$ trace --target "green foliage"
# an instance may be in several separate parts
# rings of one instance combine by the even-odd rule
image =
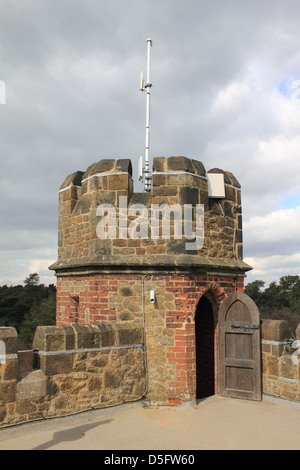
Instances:
[[[280,278],[279,283],[271,282],[267,288],[263,289],[265,283],[259,279],[246,285],[245,289],[245,293],[253,299],[261,313],[261,317],[265,319],[269,318],[278,319],[283,319],[288,321],[292,330],[295,330],[300,320],[300,277],[297,275],[288,275]]]
[[[37,326],[46,325],[55,325],[56,321],[56,295],[52,292],[47,299],[42,301],[39,305],[36,300],[29,311],[25,314],[24,319],[20,327],[19,342],[19,348],[22,349],[27,348],[31,348],[34,335]]]
[[[56,288],[53,284],[46,286],[43,284],[39,284],[40,278],[36,272],[28,276],[24,281],[24,286],[21,285],[8,287],[8,285],[0,286],[0,326],[10,326],[15,327],[19,335],[19,348],[31,348],[32,340],[37,325],[46,325],[55,324],[55,308]]]
[[[37,273],[33,273],[26,277],[24,281],[25,286],[37,286],[39,284],[40,278],[38,274]]]
[[[264,286],[265,282],[264,282],[260,280],[256,280],[246,285],[245,289],[245,293],[250,297],[251,297],[254,302],[258,305],[259,305],[261,297],[262,292],[261,290]]]

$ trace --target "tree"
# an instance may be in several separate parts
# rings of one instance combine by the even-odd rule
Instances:
[[[293,286],[291,290],[289,295],[290,305],[290,310],[291,308],[292,313],[300,315],[300,278]]]
[[[26,277],[24,281],[25,286],[37,286],[39,284],[40,280],[40,276],[36,273],[33,273]]]
[[[34,316],[33,305],[37,313],[37,326],[41,321],[43,325],[47,325],[48,319],[49,318],[49,324],[53,324],[53,316],[55,319],[55,306],[56,288],[54,284],[47,286],[39,283],[40,279],[39,275],[36,273],[31,273],[24,281],[24,285],[10,286],[5,285],[0,288],[0,326],[11,326],[16,328],[18,334],[22,336],[22,329],[24,324],[28,331],[28,322],[25,322],[25,317],[29,317],[29,314]],[[46,311],[47,309],[46,304],[49,308],[49,317]],[[38,311],[41,307],[41,312]],[[42,307],[45,302],[46,305]]]
[[[256,304],[263,319],[269,319],[286,320],[289,324],[291,331],[295,331],[300,320],[300,277],[297,275],[287,275],[281,277],[278,284],[274,281],[270,283],[268,287],[263,290],[264,282],[259,280],[251,282],[245,286],[245,292]]]
[[[20,326],[19,343],[20,348],[32,348],[32,343],[37,326],[55,325],[56,321],[56,297],[55,293],[51,293],[48,298],[44,300],[39,304],[35,301],[29,311],[25,315],[23,321]]]
[[[247,284],[245,287],[245,292],[248,296],[252,298],[252,299],[257,305],[260,303],[262,294],[262,290],[261,290],[264,286],[265,282],[261,280],[257,280]]]

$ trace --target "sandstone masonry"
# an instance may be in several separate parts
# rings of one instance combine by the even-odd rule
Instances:
[[[0,425],[16,423],[56,416],[60,416],[140,399],[145,395],[146,388],[143,337],[143,332],[138,325],[124,323],[120,325],[116,324],[110,325],[86,326],[81,325],[71,326],[52,326],[38,327],[34,338],[31,359],[24,368],[23,353],[18,351],[18,337],[15,328],[0,328],[1,340],[6,344],[6,361],[0,365]]]
[[[148,396],[147,377],[145,365],[145,353],[143,331],[138,325],[123,323],[108,325],[45,326],[37,328],[30,360],[24,365],[23,352],[18,350],[18,335],[13,327],[0,328],[0,337],[6,346],[6,362],[0,364],[0,426],[65,415],[140,399]],[[300,401],[300,360],[294,364],[291,356],[296,353],[292,346],[295,339],[300,341],[300,324],[295,332],[290,331],[286,321],[262,320],[262,329],[263,393],[270,395]],[[186,389],[186,377],[188,377],[192,388],[193,374],[188,375],[194,360],[192,356],[194,338],[191,330],[185,331],[179,328],[175,334],[175,344],[171,335],[169,352],[167,354],[171,363],[178,363],[177,375],[174,384],[170,383],[171,387]],[[162,351],[156,356],[153,350],[150,355],[149,370],[158,368],[167,381],[170,377],[166,371]],[[174,398],[168,403],[173,404],[180,403],[178,398]],[[154,387],[159,394],[160,379]],[[156,333],[163,337],[163,328]],[[150,339],[149,350],[153,349],[150,341],[156,341]],[[165,336],[165,348],[168,342]]]

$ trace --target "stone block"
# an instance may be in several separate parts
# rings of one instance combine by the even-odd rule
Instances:
[[[195,171],[196,174],[202,176],[206,177],[206,171],[204,166],[202,162],[197,160],[192,159],[191,161],[194,167]]]
[[[36,349],[40,351],[61,351],[65,349],[65,337],[64,328],[60,326],[38,326],[36,330],[33,342],[33,349]]]
[[[138,326],[134,324],[129,323],[127,324],[123,324],[121,323],[116,325],[117,334],[118,334],[119,345],[131,345],[142,344],[143,342],[143,338],[142,329]]]
[[[233,204],[231,202],[224,200],[221,203],[221,204],[223,211],[224,215],[229,218],[233,218]]]
[[[16,413],[20,415],[30,415],[36,411],[36,406],[32,403],[30,399],[20,399],[20,400],[16,405]]]
[[[199,204],[199,190],[195,188],[183,187],[181,187],[179,193],[179,203],[183,205],[186,204],[190,204],[194,205]]]
[[[89,391],[97,391],[101,390],[103,382],[103,380],[101,376],[97,375],[93,376],[92,376],[89,378],[87,386]]]
[[[241,188],[241,186],[237,179],[236,178],[233,174],[234,173],[228,172],[230,171],[225,171],[225,173],[224,171],[225,177],[226,183],[229,179],[229,184],[237,188]]]
[[[107,176],[100,176],[96,175],[98,176],[93,177],[86,182],[87,184],[87,189],[88,193],[103,191],[106,191],[108,188],[107,180]]]
[[[152,177],[152,181],[153,187],[156,186],[162,186],[166,185],[166,175],[164,174],[156,174],[154,173]]]
[[[200,197],[199,198],[199,203],[204,205],[204,210],[207,211],[209,210],[209,200],[208,193],[207,189],[200,189],[199,192]]]
[[[26,399],[31,400],[35,399],[40,398],[46,395],[46,382],[44,374],[41,370],[39,370],[28,372],[23,375],[17,384],[17,394],[16,396],[17,400],[24,400]]]
[[[128,204],[130,205],[137,204],[142,204],[147,207],[149,207],[150,206],[152,201],[152,197],[151,193],[147,192],[143,193],[133,193]],[[161,175],[157,175],[157,177],[159,176]]]
[[[173,254],[178,255],[187,253],[186,246],[186,242],[188,242],[185,239],[181,240],[167,240],[166,244],[167,246],[167,253],[169,254]],[[197,250],[189,250],[188,253],[190,255],[197,254]]]
[[[108,239],[106,240],[94,239],[89,242],[89,257],[106,256],[111,256],[112,248],[112,240]]]
[[[182,171],[184,172],[195,173],[195,170],[191,160],[186,157],[182,156],[178,156],[174,157],[169,157],[167,161],[168,172],[169,171]]]
[[[45,376],[52,376],[58,374],[68,374],[72,370],[73,366],[73,354],[48,354],[46,353],[40,356],[40,367],[43,372]]]
[[[110,176],[108,176],[108,189],[111,190],[128,190],[129,188],[129,176],[125,174],[121,175],[113,175],[113,174]]]
[[[271,347],[271,352],[273,356],[277,356],[278,357],[282,356],[285,350],[286,345],[284,344],[272,344]]]
[[[98,173],[105,173],[109,172],[113,170],[115,166],[115,160],[113,159],[104,159],[90,165],[87,169],[82,178],[83,179],[85,179],[89,177]]]
[[[283,341],[290,338],[291,335],[289,325],[287,321],[283,320],[262,320],[262,329],[261,327],[262,334],[262,338],[266,340],[273,341]]]
[[[290,379],[297,379],[297,365],[293,363],[292,358],[291,356],[284,356],[280,358],[279,367],[279,373],[280,377],[282,377]]]
[[[16,397],[16,380],[11,380],[13,381],[7,381],[0,383],[0,404],[7,403],[11,403],[15,401]]]
[[[105,388],[112,388],[114,389],[120,386],[122,382],[122,374],[121,374],[119,369],[111,368],[113,367],[109,367],[105,370],[104,377],[104,382]]]
[[[164,172],[165,170],[165,161],[166,161],[165,157],[154,157],[153,160],[153,173],[158,172]]]
[[[232,201],[232,202],[236,202],[236,191],[235,189],[231,187],[225,186],[225,194],[226,199]]]
[[[153,196],[153,197],[160,196],[177,196],[178,192],[178,186],[176,185],[171,185],[169,186],[158,186],[154,187],[152,192]]]
[[[272,356],[268,356],[266,360],[267,368],[267,373],[268,375],[278,377],[279,373],[279,362],[277,357]]]
[[[110,204],[114,205],[118,202],[116,196],[116,191],[98,191],[91,195],[92,199],[92,203],[93,207],[97,207],[102,204]],[[97,219],[100,220],[100,218]]]
[[[65,348],[66,350],[70,350],[75,349],[75,332],[73,327],[71,326],[65,326],[63,327],[65,338]]]
[[[78,214],[85,214],[89,213],[91,207],[92,201],[91,195],[89,194],[83,194],[77,202],[75,207],[73,211],[73,216],[77,215]]]
[[[18,351],[18,335],[16,329],[12,327],[0,327],[0,340],[4,342],[5,344],[5,353],[8,354],[16,354]]]
[[[99,348],[101,345],[101,333],[99,329],[94,327],[91,325],[73,325],[74,330],[76,339],[75,346],[76,349],[84,349]]]
[[[18,359],[16,358],[17,359],[12,359],[6,360],[5,364],[1,364],[0,369],[2,380],[15,380],[17,379],[18,371]]]
[[[130,159],[118,159],[116,162],[115,167],[115,171],[118,172],[127,172],[131,177],[132,175],[132,164]]]
[[[114,346],[116,342],[116,337],[115,326],[111,324],[101,324],[99,325],[95,325],[99,330],[101,337],[101,347],[105,347]]]
[[[77,171],[67,176],[61,186],[60,185],[60,190],[61,190],[68,187],[69,186],[79,186],[81,185],[81,181],[84,174],[85,173],[81,171]]]

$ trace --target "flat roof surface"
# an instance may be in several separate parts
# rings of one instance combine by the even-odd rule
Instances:
[[[49,419],[0,429],[0,450],[105,450],[110,457],[112,450],[181,450],[224,450],[300,450],[300,403],[264,396],[262,402],[258,402],[227,398],[215,395],[197,402],[185,404],[177,407],[165,406],[161,407],[149,406],[143,401],[83,413],[61,418]]]

